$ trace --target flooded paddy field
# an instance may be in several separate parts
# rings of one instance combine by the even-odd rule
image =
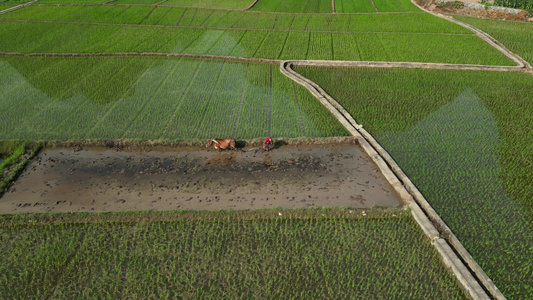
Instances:
[[[79,149],[65,148],[44,149],[26,168],[22,174],[0,199],[0,213],[49,212],[99,212],[141,210],[202,210],[327,207],[369,208],[374,207],[397,207],[402,205],[399,198],[371,160],[357,144],[344,144],[314,145],[283,145],[269,152],[257,148],[243,149],[236,151],[218,151],[201,147],[181,147],[171,148],[157,147],[129,148],[122,150],[95,147]]]

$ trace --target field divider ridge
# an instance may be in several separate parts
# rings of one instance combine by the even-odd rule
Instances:
[[[414,0],[411,0],[412,3],[420,9],[425,12],[445,20],[449,21],[472,31],[480,38],[485,41],[494,48],[502,53],[507,57],[515,62],[519,66],[526,69],[531,69],[532,67],[528,62],[518,55],[512,52],[497,40],[488,34],[481,30],[471,25],[455,19],[452,17],[433,12],[426,9],[420,5]]]
[[[4,14],[18,9],[23,7],[28,6],[40,0],[32,0],[34,1],[27,2],[10,8],[0,11],[0,14]]]
[[[522,72],[533,73],[533,69],[526,66],[508,66],[488,65],[466,64],[436,63],[412,62],[363,61],[318,60],[300,60],[291,62],[298,65],[333,67],[354,67],[377,68],[399,68],[422,69],[461,70],[485,71]],[[203,59],[256,63],[279,64],[284,61],[280,59],[269,59],[248,57],[226,56],[203,54],[171,53],[149,52],[109,52],[87,53],[34,53],[12,52],[0,52],[0,56],[46,57],[142,57],[175,57],[180,58]]]
[[[257,63],[278,64],[283,60],[277,59],[250,58],[233,56],[225,56],[202,54],[171,53],[145,52],[116,52],[84,53],[33,53],[11,52],[0,52],[0,56],[12,56],[35,57],[137,57],[169,57],[184,58],[199,59],[216,60]]]
[[[437,63],[415,62],[401,62],[379,61],[352,61],[330,60],[294,60],[296,61],[289,61],[295,65],[296,65],[331,67],[354,67],[377,68],[396,68],[419,69],[429,69],[452,70],[492,71],[500,71],[509,72],[526,71],[525,66],[509,66],[489,65],[467,64]]]
[[[455,36],[475,36],[475,33],[464,34],[466,33],[454,33],[432,32],[418,32],[396,31],[354,31],[344,30],[340,31],[328,30],[323,30],[285,29],[263,28],[228,27],[215,27],[211,26],[207,27],[201,26],[179,25],[144,24],[130,23],[111,23],[93,22],[71,21],[32,20],[9,20],[0,20],[0,22],[11,23],[33,23],[37,24],[41,23],[54,24],[88,25],[101,26],[113,26],[136,27],[170,28],[181,29],[202,29],[232,31],[248,31],[255,32],[253,31],[266,32],[280,32],[315,33],[329,33],[352,34],[386,34],[409,35]]]
[[[254,7],[257,3],[259,0],[254,0],[249,6],[242,10],[243,11],[247,11]]]
[[[443,262],[453,273],[459,281],[463,289],[474,299],[502,299],[493,290],[499,291],[447,226],[390,156],[361,125],[356,122],[353,118],[341,105],[314,82],[304,77],[292,69],[292,65],[308,65],[300,61],[286,61],[280,64],[280,71],[287,76],[310,91],[340,122],[356,139],[359,144],[377,165],[384,176],[401,198],[411,210],[412,215],[441,256]],[[479,269],[486,276],[485,280],[479,280]],[[473,269],[471,264],[478,267]],[[455,238],[452,243],[450,237]],[[486,285],[492,283],[492,287]],[[487,291],[493,295],[487,295]]]

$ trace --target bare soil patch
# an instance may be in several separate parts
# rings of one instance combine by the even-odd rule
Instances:
[[[51,212],[98,212],[144,210],[199,210],[285,208],[328,207],[369,208],[374,207],[400,207],[402,203],[368,156],[354,142],[338,144],[314,145],[281,145],[269,153],[255,147],[241,151],[218,151],[197,146],[132,148],[120,151],[103,147],[67,148],[45,149],[30,163],[22,174],[0,199],[0,213]]]
[[[525,22],[528,21],[533,21],[533,18],[527,17],[527,11],[523,10],[520,14],[512,14],[504,12],[498,11],[489,11],[487,10],[481,11],[459,5],[455,3],[437,4],[432,1],[417,0],[418,3],[425,8],[436,13],[440,13],[446,15],[458,15],[474,17],[480,18],[500,20],[519,21]],[[460,0],[463,2],[475,2],[479,3],[479,0]]]

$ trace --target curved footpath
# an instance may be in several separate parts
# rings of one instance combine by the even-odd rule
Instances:
[[[39,0],[32,0],[34,1],[27,2],[10,8],[0,11],[0,14],[4,14],[18,9],[23,7],[26,6],[30,5],[38,1]]]
[[[472,257],[449,228],[392,158],[362,126],[333,98],[314,82],[304,77],[292,69],[292,65],[342,67],[408,68],[433,69],[476,70],[488,71],[525,72],[533,76],[533,67],[521,57],[510,51],[498,41],[486,33],[468,24],[443,15],[426,10],[413,0],[413,4],[426,12],[454,23],[470,30],[493,47],[515,62],[516,66],[503,66],[407,62],[344,61],[302,60],[288,61],[222,56],[181,54],[175,53],[95,53],[91,54],[81,53],[26,53],[0,52],[0,56],[145,56],[178,57],[237,61],[248,62],[279,63],[281,72],[288,77],[307,88],[341,123],[355,137],[357,141],[377,165],[391,185],[411,209],[413,216],[433,245],[441,255],[443,261],[453,272],[466,292],[474,299],[506,299],[503,295]],[[5,13],[37,1],[36,0],[0,12]],[[244,10],[250,9],[258,1],[254,1],[252,5]],[[334,1],[331,6],[334,10]]]
[[[486,33],[470,25],[447,16],[436,14],[421,7],[415,1],[410,0],[423,11],[452,22],[470,30],[493,47],[515,62],[517,66],[500,66],[432,63],[400,62],[332,61],[316,61],[311,60],[299,61],[285,61],[280,64],[280,71],[293,80],[307,88],[324,106],[329,109],[356,139],[378,166],[383,174],[405,202],[412,210],[412,214],[441,256],[444,262],[455,274],[462,286],[473,299],[506,299],[487,275],[472,257],[449,228],[392,158],[362,126],[356,122],[350,114],[333,98],[315,83],[299,74],[292,69],[292,65],[340,67],[410,68],[500,71],[521,71],[533,75],[533,69],[531,65],[518,55],[510,51],[498,41]]]
[[[491,299],[484,290],[488,289],[494,295],[493,290],[500,293],[501,297],[492,296],[498,299],[505,299],[501,293],[468,253],[423,196],[390,156],[361,125],[356,123],[352,116],[336,101],[315,83],[297,73],[291,68],[294,62],[283,62],[280,66],[281,72],[306,88],[335,116],[356,139],[361,146],[376,164],[387,180],[411,210],[413,216],[433,245],[438,251],[445,265],[450,268],[457,278],[462,286],[473,299]],[[467,266],[481,270],[486,277],[483,281],[473,276],[479,272],[472,273]],[[450,237],[455,238],[456,244],[449,241]],[[459,253],[461,257],[456,256],[455,252]],[[480,281],[486,288],[481,287]],[[489,282],[493,285],[487,287]]]

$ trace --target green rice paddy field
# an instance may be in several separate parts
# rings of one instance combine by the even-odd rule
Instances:
[[[507,65],[514,63],[466,29],[420,11],[407,0],[336,0],[334,15],[330,0],[260,0],[248,11],[251,0],[117,1],[41,0],[34,4],[0,16],[0,146],[5,146],[1,160],[19,152],[23,141],[128,139],[141,140],[196,140],[229,135],[239,139],[343,136],[349,133],[309,92],[280,73],[276,63],[240,62],[218,59],[164,57],[166,53],[285,60],[306,60],[399,61]],[[319,211],[236,212],[86,215],[0,215],[0,252],[4,253],[0,269],[0,298],[269,298],[363,298],[464,299],[453,276],[441,265],[436,252],[408,213],[374,211],[367,216],[342,210]],[[328,90],[390,153],[508,299],[533,299],[533,228],[532,121],[533,78],[528,74],[470,71],[379,69],[345,69],[300,67],[296,70]],[[531,62],[531,25],[460,18],[492,34],[507,47]],[[117,54],[123,51],[135,56],[49,57],[46,53]],[[0,1],[0,11],[25,1]],[[140,52],[158,53],[162,57],[141,57]]]
[[[533,178],[532,168],[533,79],[530,75],[521,73],[395,69],[370,69],[358,68],[346,69],[306,67],[296,67],[297,71],[319,84],[354,116],[357,122],[363,125],[390,154],[418,188],[484,270],[506,296],[518,299],[528,299],[533,293]]]
[[[504,44],[507,48],[521,56],[531,64],[533,64],[533,23],[513,22],[494,20],[490,20],[471,18],[470,17],[456,16],[455,18],[459,20],[470,24],[486,32]]]
[[[506,65],[513,65],[511,61],[466,29],[428,14],[409,13],[369,15],[363,14],[288,14],[230,11],[174,7],[105,5],[97,6],[61,6],[33,5],[0,16],[0,38],[4,41],[0,46],[0,52],[45,53],[97,53],[138,52],[177,53],[199,55],[215,55],[270,59],[312,59],[335,60],[403,61]],[[442,45],[446,45],[446,51],[442,51]]]
[[[2,75],[0,94],[3,100],[0,105],[3,116],[0,128],[3,139],[52,140],[87,139],[109,139],[178,140],[207,139],[216,136],[233,136],[240,139],[251,139],[263,136],[286,137],[318,137],[347,135],[347,131],[310,93],[280,73],[277,65],[181,59],[157,58],[114,57],[102,58],[94,57],[60,58],[6,57],[0,59],[0,71]]]
[[[46,297],[57,299],[92,298],[128,299],[133,298],[206,298],[229,299],[252,298],[302,298],[311,299],[336,298],[350,298],[356,295],[365,298],[386,298],[390,295],[413,299],[465,299],[452,275],[440,265],[438,256],[416,223],[407,211],[370,212],[365,216],[359,211],[337,210],[315,210],[297,211],[270,211],[198,213],[190,212],[175,213],[22,215],[14,216],[0,216],[0,248],[4,256],[0,267],[0,297],[32,299]]]

